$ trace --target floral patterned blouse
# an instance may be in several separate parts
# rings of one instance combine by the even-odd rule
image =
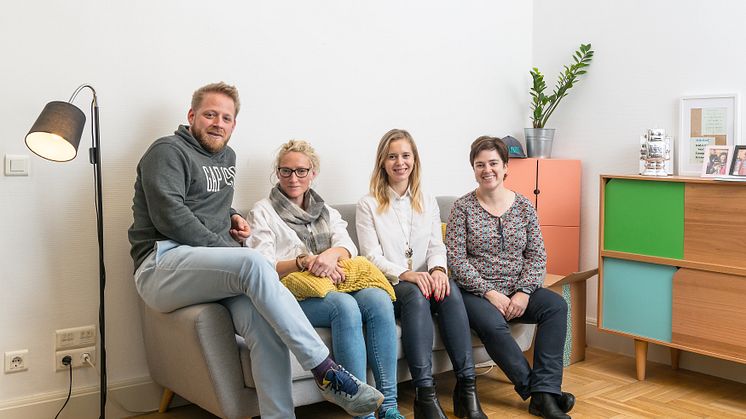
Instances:
[[[454,280],[464,290],[480,296],[491,290],[495,290],[509,297],[520,288],[538,289],[542,284],[546,267],[546,253],[535,209],[527,198],[516,192],[514,202],[502,216],[498,217],[491,214],[480,205],[476,196],[476,191],[472,191],[455,201],[447,225],[446,233],[447,261]]]

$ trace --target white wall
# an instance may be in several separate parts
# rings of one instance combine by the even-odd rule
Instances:
[[[579,0],[534,0],[532,63],[540,68],[552,84],[564,64],[569,64],[572,52],[582,43],[591,42],[596,53],[588,73],[564,100],[547,125],[557,129],[553,157],[581,159],[583,167],[581,230],[581,264],[584,269],[598,266],[598,206],[599,175],[603,173],[632,174],[638,170],[639,138],[647,128],[662,127],[678,136],[678,99],[685,95],[732,92],[746,93],[746,58],[741,49],[746,43],[746,26],[742,23],[746,12],[746,3],[726,0],[639,0],[617,1]],[[746,366],[685,353],[682,358],[682,367],[746,381]],[[632,340],[612,339],[611,335],[593,333],[588,336],[591,345],[632,354]],[[587,311],[590,322],[595,324],[597,305],[596,280],[589,282]],[[657,361],[666,361],[666,355],[659,351],[650,350]],[[739,113],[742,121],[745,113],[742,107]]]
[[[77,85],[86,81],[98,90],[101,114],[107,271],[107,340],[110,386],[115,387],[147,378],[126,231],[131,221],[131,201],[136,162],[156,137],[169,134],[185,119],[191,92],[202,84],[222,80],[238,85],[244,102],[231,144],[239,155],[236,208],[246,208],[269,192],[270,160],[280,143],[294,137],[310,139],[321,155],[323,168],[316,187],[329,202],[352,202],[366,192],[375,146],[381,135],[393,126],[411,130],[422,153],[427,188],[437,194],[462,194],[474,186],[467,163],[468,144],[480,134],[519,136],[527,118],[527,89],[531,54],[532,3],[521,0],[451,2],[447,1],[353,2],[343,0],[248,2],[146,1],[108,2],[78,0],[9,2],[0,15],[0,91],[4,100],[0,101],[0,152],[30,155],[22,140],[46,101],[67,99]],[[0,243],[0,320],[0,351],[29,349],[27,372],[0,375],[0,409],[55,398],[67,391],[67,374],[53,372],[53,332],[57,329],[97,323],[97,268],[91,168],[87,161],[88,127],[77,159],[67,164],[51,163],[31,156],[31,176],[23,178],[0,177],[2,236]],[[95,389],[99,379],[92,370],[75,371],[75,389]],[[84,91],[75,102],[87,113],[91,95]],[[557,153],[574,156],[575,151],[562,144]],[[577,102],[566,107],[583,108]]]

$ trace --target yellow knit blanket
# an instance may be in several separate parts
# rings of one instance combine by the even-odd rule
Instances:
[[[328,292],[335,291],[347,293],[373,287],[382,289],[388,293],[392,301],[396,300],[393,287],[382,272],[365,257],[359,256],[354,258],[339,261],[346,275],[345,281],[335,286],[330,279],[316,276],[309,272],[294,272],[282,278],[281,281],[298,300],[315,297],[323,298]]]

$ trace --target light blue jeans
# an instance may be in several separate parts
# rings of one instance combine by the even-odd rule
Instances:
[[[391,407],[397,407],[397,336],[393,305],[388,293],[378,288],[367,288],[351,293],[331,292],[323,298],[310,298],[300,302],[301,307],[313,326],[331,328],[333,353],[335,361],[357,377],[362,378],[367,377],[366,360],[361,354],[367,354],[367,364],[372,370],[377,389],[384,395],[384,401],[379,410],[384,412]],[[370,415],[364,418],[374,417]]]
[[[158,311],[168,312],[193,304],[208,302],[220,302],[230,311],[236,332],[244,338],[250,350],[253,379],[257,386],[258,401],[262,418],[294,418],[291,381],[291,369],[288,348],[308,371],[318,365],[329,355],[329,351],[311,325],[293,296],[280,282],[273,266],[257,252],[248,248],[191,247],[171,241],[158,241],[155,249],[135,272],[136,288],[147,305]]]

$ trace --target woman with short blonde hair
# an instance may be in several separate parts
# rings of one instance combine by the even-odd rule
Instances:
[[[301,289],[333,284],[335,289],[322,296],[303,297],[299,304],[313,326],[331,328],[333,354],[336,362],[357,377],[367,377],[367,365],[373,372],[377,388],[383,395],[383,401],[378,412],[380,419],[404,419],[397,409],[397,339],[395,319],[390,295],[383,289],[369,286],[350,292],[338,291],[348,279],[342,265],[352,257],[357,256],[357,249],[346,229],[347,225],[337,210],[328,205],[310,186],[319,172],[320,163],[316,152],[308,142],[301,140],[291,140],[280,147],[274,167],[278,182],[270,192],[270,196],[256,203],[250,213],[252,233],[247,243],[267,258],[273,265],[286,286],[291,287],[285,278],[290,277],[303,283],[291,283]],[[295,275],[307,271],[311,276]],[[361,417],[372,419],[373,414]]]

